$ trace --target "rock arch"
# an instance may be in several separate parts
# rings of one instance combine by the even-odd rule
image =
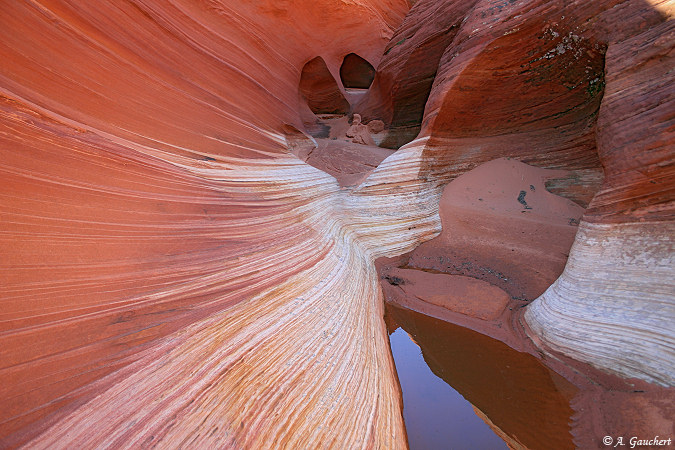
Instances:
[[[368,89],[371,85],[375,76],[375,68],[365,59],[354,53],[349,53],[344,59],[340,69],[340,75],[344,88]]]
[[[314,114],[347,114],[350,109],[349,103],[339,89],[338,85],[322,57],[317,56],[305,64],[302,70],[299,88],[301,96],[305,99],[309,107]]]

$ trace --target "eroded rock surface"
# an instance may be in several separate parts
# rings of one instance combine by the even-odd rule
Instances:
[[[408,15],[408,0],[226,2],[177,0],[170,2],[5,2],[0,20],[0,94],[1,190],[0,333],[0,446],[40,448],[157,447],[313,447],[318,446],[404,448],[406,444],[398,386],[387,341],[375,259],[409,253],[442,231],[438,207],[443,185],[483,163],[507,156],[541,168],[569,170],[558,192],[581,204],[591,199],[563,275],[527,309],[525,319],[542,348],[591,363],[605,371],[667,385],[675,385],[673,266],[673,26],[671,1],[445,2],[418,0]],[[360,160],[345,162],[333,176],[302,162],[333,131],[311,110],[345,113],[353,108],[367,124],[379,119],[385,124],[374,142],[400,150],[384,158],[371,147]],[[345,93],[338,71],[345,56],[355,52],[379,69],[368,94]],[[540,183],[508,195],[508,227],[526,223],[509,215],[531,215],[542,208],[535,197],[547,195]],[[508,239],[491,248],[531,250],[509,227]],[[543,286],[523,284],[523,288],[495,287],[513,297]],[[446,307],[457,306],[457,299],[417,293]],[[443,216],[443,225],[461,226],[461,216]],[[478,227],[466,223],[467,239],[477,241]],[[490,222],[473,209],[476,226]],[[338,183],[340,172],[355,176]],[[550,263],[562,269],[562,257]]]
[[[371,91],[355,109],[367,118],[376,116],[392,127],[398,104],[405,98],[424,97],[427,88],[404,82],[404,88],[391,88],[416,73],[407,64],[415,65],[426,47],[428,67],[420,72],[419,83],[435,74],[416,141],[425,141],[421,177],[435,183],[451,180],[478,165],[502,157],[511,157],[535,166],[570,171],[558,182],[551,180],[553,191],[589,208],[581,220],[582,229],[572,253],[588,247],[580,261],[567,267],[559,283],[569,282],[566,292],[552,288],[527,309],[526,319],[543,344],[623,376],[634,376],[673,385],[675,336],[667,323],[675,316],[672,277],[664,275],[673,268],[673,144],[673,108],[675,97],[670,87],[673,83],[673,11],[671,2],[613,1],[592,2],[437,2],[421,0],[415,4],[387,48]],[[596,317],[598,328],[587,327],[582,350],[574,350],[579,319]],[[610,242],[622,262],[611,263],[602,249],[592,250],[599,242]],[[517,257],[514,263],[494,261],[486,267],[499,275],[518,266]],[[633,337],[631,345],[602,343],[606,333]],[[460,256],[449,254],[449,266],[472,256],[468,247]],[[642,291],[627,291],[606,279],[622,280]],[[481,235],[467,220],[466,235]],[[605,276],[592,276],[595,267],[607,267]],[[536,290],[532,284],[527,299],[547,286],[543,281]],[[630,305],[618,300],[626,296],[636,300]],[[646,335],[653,344],[646,348],[641,345]],[[484,236],[488,241],[495,235],[488,231]],[[660,360],[657,375],[653,360]],[[450,37],[439,45],[440,36]],[[612,310],[619,302],[625,307]],[[492,280],[499,287],[503,280]],[[420,253],[431,244],[422,245]]]
[[[299,88],[301,94],[311,111],[315,114],[344,114],[348,113],[350,109],[350,105],[342,93],[336,81],[333,77],[325,63],[321,57],[316,57],[305,64],[302,71]]]
[[[4,5],[0,20],[0,90],[1,190],[0,333],[0,447],[26,445],[31,448],[160,447],[265,447],[272,442],[297,448],[323,443],[352,448],[369,442],[392,447],[405,447],[399,395],[383,323],[369,241],[379,234],[357,238],[361,223],[385,222],[356,208],[343,223],[342,204],[372,202],[367,195],[351,201],[332,177],[291,156],[285,136],[303,134],[299,85],[303,65],[319,54],[336,74],[344,55],[352,51],[376,60],[408,8],[406,1],[364,1],[347,4],[329,1],[273,2],[12,2]],[[408,250],[434,227],[410,234],[402,224],[394,230],[387,250],[375,245],[376,253],[398,251],[401,227]],[[345,33],[336,33],[325,24],[338,22]],[[343,402],[350,397],[356,402],[346,415]]]
[[[353,53],[346,55],[340,68],[340,77],[345,88],[368,89],[372,83],[375,75],[375,69],[370,63],[360,56]]]

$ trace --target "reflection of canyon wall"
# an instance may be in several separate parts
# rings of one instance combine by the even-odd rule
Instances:
[[[675,193],[673,157],[675,96],[672,53],[675,34],[672,1],[535,2],[437,2],[421,0],[415,4],[387,48],[370,94],[355,108],[367,117],[381,117],[394,132],[403,124],[418,124],[421,137],[427,137],[420,176],[437,184],[497,157],[512,157],[540,167],[571,170],[566,179],[551,181],[551,190],[584,206],[590,202],[563,276],[527,310],[526,320],[540,343],[610,371],[670,385],[675,384],[675,334],[671,325],[675,313],[673,200]],[[412,111],[407,104],[422,105],[429,79],[434,79],[423,114],[399,122],[400,111]],[[517,251],[512,258],[525,268],[537,268]],[[498,241],[501,237],[496,233],[488,238]]]
[[[393,307],[387,309],[388,316],[408,333],[419,347],[426,362],[433,373],[455,389],[476,408],[481,411],[501,433],[520,445],[515,448],[574,448],[570,431],[571,417],[573,413],[569,403],[577,389],[562,377],[548,369],[534,356],[514,350],[503,343],[471,330],[414,312]]]

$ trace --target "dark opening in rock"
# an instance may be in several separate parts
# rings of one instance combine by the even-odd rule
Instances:
[[[340,69],[340,75],[344,88],[368,89],[372,83],[375,75],[375,69],[367,60],[351,52],[350,54],[346,55]]]
[[[350,105],[340,90],[336,81],[326,65],[325,61],[321,57],[317,57],[306,63],[303,68],[299,88],[300,93],[307,102],[308,106],[314,114],[347,114],[350,109]]]

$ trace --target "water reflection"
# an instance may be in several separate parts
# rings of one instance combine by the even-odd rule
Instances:
[[[405,421],[411,449],[482,448],[505,448],[504,443],[495,434],[506,440],[512,448],[555,449],[574,448],[569,425],[572,410],[568,404],[577,389],[563,378],[548,369],[531,355],[515,351],[503,343],[468,329],[413,312],[387,305],[387,316],[393,353],[403,393]]]
[[[463,448],[507,449],[505,443],[475,414],[471,404],[463,398],[460,394],[441,379],[434,375],[424,361],[419,348],[403,329],[399,328],[389,337],[403,394],[404,408],[403,412],[410,445],[410,449]]]

